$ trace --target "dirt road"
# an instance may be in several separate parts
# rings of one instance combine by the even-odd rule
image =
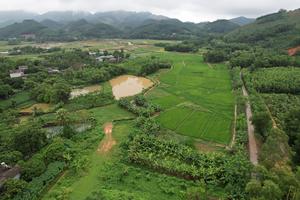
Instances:
[[[251,120],[252,118],[252,112],[249,100],[248,99],[249,96],[247,91],[244,85],[244,83],[242,87],[243,93],[243,97],[244,95],[247,99],[246,104],[246,114],[248,130],[248,138],[249,142],[248,147],[249,145],[249,150],[250,160],[253,165],[257,165],[258,163],[258,152],[257,145],[254,133],[254,127]],[[241,75],[242,77],[242,74]]]
[[[236,140],[236,128],[237,114],[237,105],[235,105],[234,112],[234,119],[233,130],[232,139],[230,144],[230,148],[233,148],[234,145]]]
[[[104,124],[103,128],[105,135],[104,139],[101,142],[97,150],[97,152],[101,154],[109,152],[116,143],[115,139],[112,137],[112,133],[113,125],[111,122],[107,122],[109,123]]]

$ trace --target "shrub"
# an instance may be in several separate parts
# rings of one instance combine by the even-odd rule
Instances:
[[[16,196],[15,200],[22,200],[26,199],[35,200],[39,199],[40,195],[45,188],[51,184],[56,177],[62,172],[65,166],[65,163],[63,162],[53,162],[48,165],[47,169],[43,174],[38,177],[34,178],[28,185],[25,190],[25,191],[20,194]]]

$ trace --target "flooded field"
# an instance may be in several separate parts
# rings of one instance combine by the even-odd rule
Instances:
[[[97,92],[101,90],[101,86],[99,85],[91,85],[93,86],[88,86],[83,88],[77,89],[73,89],[71,92],[70,97],[71,99],[75,98],[79,96],[85,95],[91,93]]]
[[[112,87],[112,90],[113,94],[117,100],[123,97],[131,96],[135,95],[152,86],[153,84],[154,83],[150,80],[143,77],[138,77],[130,75],[122,75],[124,76],[120,76],[109,81]]]
[[[47,133],[47,138],[51,138],[57,135],[62,134],[63,130],[63,126],[51,126],[53,127],[49,127],[45,128],[45,129]],[[79,123],[81,124],[77,124],[71,125],[72,129],[77,133],[81,133],[84,132],[92,127],[92,125],[88,123]]]
[[[38,110],[45,112],[49,111],[50,109],[50,104],[42,103],[38,103],[36,104],[35,104],[27,108],[22,109],[21,108],[20,113],[30,113],[34,112],[35,109]]]

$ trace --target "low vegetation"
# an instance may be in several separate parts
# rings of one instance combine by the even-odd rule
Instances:
[[[27,20],[0,29],[0,38],[16,37],[0,44],[1,53],[0,62],[0,161],[20,169],[20,179],[6,179],[1,190],[0,200],[13,199],[76,199],[80,200],[107,199],[176,199],[283,199],[294,200],[300,197],[299,161],[300,149],[299,122],[300,118],[299,79],[300,60],[298,54],[288,55],[288,49],[299,45],[297,11],[282,11],[258,18],[254,23],[242,27],[228,20],[200,24],[184,23],[174,19],[150,20],[146,23],[138,23],[125,28],[126,22],[118,27],[100,23],[92,23],[88,20],[73,21],[62,26],[58,23],[55,30],[49,27],[49,21],[41,22]],[[150,79],[155,85],[134,96],[115,100],[109,80],[124,74],[140,76]],[[253,114],[251,120],[255,130],[255,138],[260,147],[258,154],[258,165],[251,164],[248,157],[248,134],[246,104],[249,100]],[[102,90],[71,98],[71,93],[74,89],[83,88],[95,84]],[[176,41],[126,40],[89,40],[85,39],[108,37],[171,39]],[[24,31],[33,33],[28,41],[20,36]],[[249,94],[249,99],[244,98],[242,91],[244,85]],[[36,43],[50,40],[65,42],[45,44]],[[41,102],[48,109],[38,109]],[[86,41],[63,43],[82,39]],[[102,150],[108,142],[109,148]]]

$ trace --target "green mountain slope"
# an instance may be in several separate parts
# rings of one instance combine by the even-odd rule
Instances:
[[[226,35],[225,38],[227,41],[234,42],[248,43],[261,45],[265,47],[277,47],[286,48],[295,46],[300,45],[300,34],[299,36],[300,28],[300,9],[292,11],[288,11],[282,10],[276,13],[271,14],[257,18],[255,22],[251,24],[242,27]]]
[[[23,34],[29,34],[27,33],[33,34],[37,34],[42,30],[46,28],[46,27],[39,23],[33,20],[24,20],[23,22],[19,23],[15,23],[13,24],[0,29],[0,38],[17,37]]]
[[[107,38],[120,37],[122,33],[121,31],[114,27],[107,24],[101,23],[92,24],[87,21],[83,19],[77,21],[69,23],[68,25],[64,27],[64,31],[65,31],[70,34],[76,35],[80,37],[95,38]]]
[[[187,22],[185,23],[175,19],[169,19],[167,20],[149,20],[142,25],[137,27],[133,29],[129,36],[131,38],[141,38],[164,39],[190,39],[204,36],[210,34],[221,34],[226,33],[240,27],[236,24],[227,20],[218,20],[214,22],[200,23],[202,24],[189,23]]]
[[[240,17],[235,18],[231,19],[230,20],[230,21],[239,25],[239,26],[243,26],[254,22],[256,20],[253,18],[248,18],[242,16]]]
[[[84,18],[78,20],[61,22],[50,19],[46,19],[39,22],[32,20],[26,20],[21,23],[16,23],[0,29],[0,36],[2,39],[6,39],[10,37],[17,37],[24,33],[32,33],[36,34],[38,39],[43,40],[63,40],[66,38],[70,39],[99,38],[126,38],[159,39],[181,39],[179,40],[204,38],[210,35],[221,35],[235,29],[239,28],[239,25],[228,20],[218,20],[214,22],[209,22],[197,24],[193,23],[185,22],[175,19],[171,19],[161,16],[145,12],[143,13],[128,12],[114,11],[116,12],[98,13],[91,15],[86,15],[93,18],[86,19]],[[59,12],[57,17],[70,15],[70,13],[63,13]],[[45,16],[51,17],[55,12],[53,13],[49,13]],[[71,17],[65,17],[68,19]]]
[[[236,29],[240,27],[239,25],[235,23],[228,20],[219,20],[212,22],[205,25],[204,28],[206,31],[214,33],[226,33]]]
[[[184,23],[178,20],[174,19],[170,19],[168,20],[159,20],[161,21],[153,20],[149,20],[142,25],[134,29],[129,35],[130,38],[143,38],[162,39],[182,39],[191,37],[195,34],[198,29],[198,28],[195,24],[189,23]]]

